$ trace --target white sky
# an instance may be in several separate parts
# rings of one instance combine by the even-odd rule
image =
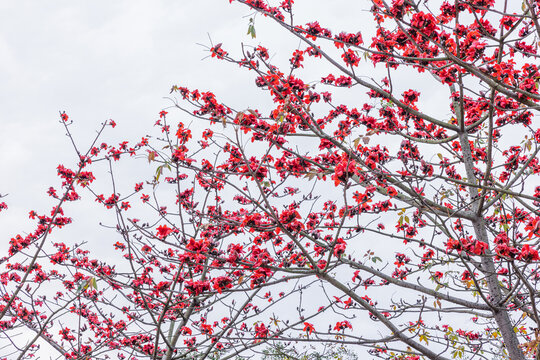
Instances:
[[[102,121],[112,118],[118,123],[113,139],[129,139],[136,141],[150,131],[159,111],[171,103],[163,97],[168,96],[170,87],[175,84],[213,91],[231,106],[240,108],[250,106],[254,108],[261,105],[260,93],[254,93],[253,75],[232,65],[211,59],[201,60],[209,54],[199,44],[209,45],[209,35],[215,44],[222,42],[228,51],[238,53],[242,42],[256,45],[260,43],[271,48],[271,54],[286,61],[290,55],[290,47],[285,48],[283,38],[290,38],[284,31],[261,17],[256,18],[257,38],[253,40],[246,34],[250,12],[243,6],[224,0],[186,0],[48,1],[0,1],[0,162],[2,169],[0,180],[0,194],[10,194],[4,199],[10,208],[0,216],[1,250],[9,238],[24,228],[22,224],[30,209],[40,210],[38,205],[47,200],[45,192],[50,185],[56,184],[56,166],[60,163],[73,164],[73,152],[58,120],[60,111],[66,111],[76,123],[72,128],[81,146],[87,144]],[[297,0],[298,22],[318,20],[333,28],[356,29],[361,14],[358,6],[351,6],[350,1],[340,1]],[[293,47],[297,45],[297,40],[292,39]]]
[[[113,118],[119,126],[104,138],[112,144],[124,139],[136,141],[151,130],[159,111],[171,104],[167,98],[171,86],[175,84],[212,91],[229,106],[240,109],[268,107],[268,98],[254,90],[253,74],[232,65],[211,59],[201,60],[209,54],[198,43],[209,45],[209,35],[214,43],[222,43],[227,51],[238,54],[242,42],[255,45],[260,43],[270,48],[275,61],[285,63],[298,42],[276,26],[261,17],[256,18],[257,39],[252,39],[246,35],[250,13],[246,7],[235,4],[230,5],[228,0],[195,0],[37,1],[0,1],[0,118],[0,194],[10,194],[3,199],[10,209],[0,214],[0,251],[5,251],[10,238],[17,234],[33,230],[33,223],[28,220],[28,211],[48,212],[53,204],[45,193],[51,184],[57,187],[56,165],[73,166],[74,154],[59,122],[59,111],[66,111],[76,124],[72,127],[79,145],[87,145],[100,123]],[[297,0],[297,23],[318,20],[336,32],[360,30],[366,17],[357,2],[344,0]],[[96,231],[96,220],[89,211],[84,218],[74,216],[74,223],[67,234]],[[364,41],[369,44],[371,36],[365,28]],[[150,171],[139,175],[141,179],[150,177]]]

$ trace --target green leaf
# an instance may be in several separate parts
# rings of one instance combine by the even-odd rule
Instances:
[[[251,35],[252,38],[256,38],[256,33],[255,29],[253,25],[249,25],[247,34],[250,35]]]
[[[254,19],[252,18],[249,19],[249,24],[248,28],[247,35],[249,35],[253,38],[256,38],[256,33],[254,25]]]
[[[163,171],[163,165],[161,165],[157,167],[156,172],[156,176],[155,174],[156,181],[159,181],[159,179]]]
[[[428,346],[429,343],[428,338],[429,340],[429,336],[426,332],[421,335],[420,335],[419,340],[420,342],[424,341]]]
[[[97,290],[98,289],[97,287],[97,283],[95,278],[93,277],[92,276],[91,283],[91,287],[92,287]]]

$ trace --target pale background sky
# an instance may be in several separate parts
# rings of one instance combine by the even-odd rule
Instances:
[[[231,106],[240,108],[268,106],[268,98],[254,91],[253,74],[234,66],[210,58],[203,60],[208,54],[200,44],[210,45],[209,35],[215,44],[222,42],[228,51],[238,54],[242,42],[255,45],[260,43],[269,47],[274,58],[286,61],[299,42],[261,16],[256,18],[257,39],[252,39],[246,35],[250,13],[246,7],[225,0],[67,1],[0,1],[0,161],[2,172],[0,179],[0,194],[10,194],[4,199],[10,208],[0,216],[0,234],[3,248],[10,237],[24,229],[29,209],[48,210],[50,204],[45,193],[50,185],[56,184],[56,166],[60,163],[73,164],[73,152],[58,120],[60,111],[66,111],[77,124],[72,128],[80,145],[88,144],[99,124],[108,119],[114,119],[118,125],[116,131],[108,132],[115,140],[128,139],[135,141],[150,131],[159,111],[172,103],[165,98],[173,84],[214,91],[218,97]],[[362,13],[359,6],[345,0],[324,1],[314,0],[297,0],[297,22],[319,20],[335,30],[343,28],[357,31]],[[46,205],[39,209],[44,200]]]
[[[114,131],[109,130],[104,140],[114,145],[125,138],[135,142],[150,131],[161,109],[172,104],[166,97],[174,84],[214,91],[220,100],[237,109],[253,108],[268,109],[269,101],[254,85],[254,74],[230,64],[208,58],[208,52],[200,44],[221,43],[227,51],[238,55],[241,43],[268,46],[274,61],[284,65],[299,42],[277,26],[259,16],[256,20],[257,39],[252,39],[246,34],[250,12],[246,7],[225,0],[79,1],[4,1],[0,2],[0,140],[0,194],[10,194],[1,200],[8,204],[9,210],[0,213],[0,251],[6,251],[10,237],[34,230],[34,222],[28,219],[28,211],[48,212],[54,204],[45,193],[51,184],[58,188],[56,165],[74,166],[74,153],[59,121],[59,111],[66,111],[75,123],[72,129],[79,144],[87,145],[101,122],[112,118],[118,125]],[[362,29],[370,15],[362,11],[363,1],[333,0],[296,0],[297,24],[318,20],[334,32],[362,30],[365,42],[369,45],[372,29]],[[59,239],[84,234],[86,241],[100,241],[96,218],[87,202],[82,208],[75,203],[68,216],[74,216],[74,224],[55,234]],[[443,110],[431,98],[439,96],[434,92],[423,92],[421,100],[429,104],[428,108],[448,113],[447,101]],[[404,87],[420,87],[417,75],[411,75]],[[357,88],[347,95],[349,100],[366,90]],[[371,75],[374,67],[367,63],[362,65],[366,75]],[[138,175],[141,179],[151,177],[151,169]],[[177,111],[174,117],[186,116]]]

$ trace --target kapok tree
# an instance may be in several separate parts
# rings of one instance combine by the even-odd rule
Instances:
[[[373,38],[367,41],[368,25],[358,29],[329,29],[317,22],[295,24],[293,0],[272,4],[257,0],[237,1],[281,26],[283,32],[302,41],[285,66],[273,63],[265,46],[242,46],[240,56],[231,56],[221,44],[210,47],[211,56],[251,70],[257,87],[273,99],[273,109],[238,109],[221,103],[214,93],[176,86],[171,89],[177,97],[174,106],[198,120],[171,120],[177,113],[162,111],[157,125],[161,135],[149,142],[146,138],[135,147],[107,148],[114,188],[110,197],[101,195],[79,171],[66,177],[65,187],[80,182],[116,214],[118,260],[111,266],[60,246],[57,253],[46,253],[50,259],[47,282],[62,269],[70,300],[48,300],[48,310],[33,309],[40,289],[18,273],[38,275],[46,266],[35,266],[45,250],[42,244],[31,258],[24,251],[33,241],[19,241],[11,256],[29,257],[31,266],[10,263],[2,278],[7,290],[2,300],[3,332],[23,325],[38,330],[36,335],[75,359],[116,354],[126,357],[144,356],[156,359],[230,357],[257,352],[261,344],[278,344],[280,350],[301,342],[321,348],[326,344],[348,345],[360,354],[363,346],[374,356],[391,359],[508,358],[515,360],[535,355],[540,324],[537,301],[540,188],[537,183],[540,131],[535,124],[539,96],[536,46],[540,32],[538,3],[526,0],[516,8],[509,1],[475,0],[447,3],[374,0],[371,4]],[[125,152],[143,151],[156,170],[151,179],[135,188],[148,212],[143,221],[131,216],[136,204],[121,197],[115,159]],[[66,310],[65,318],[76,315],[80,325],[67,331],[48,320]],[[435,105],[425,102],[420,87],[448,95],[446,103]],[[301,78],[303,68],[333,70],[314,79]],[[39,244],[46,242],[43,233],[35,234]],[[46,216],[44,226],[59,226]]]

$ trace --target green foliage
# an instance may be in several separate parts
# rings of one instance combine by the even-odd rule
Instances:
[[[250,18],[248,28],[247,35],[249,35],[253,38],[256,38],[256,33],[254,23],[254,18]]]
[[[314,348],[300,352],[293,347],[289,348],[283,345],[278,344],[270,347],[263,351],[263,360],[358,360],[358,356],[348,348],[340,345],[335,345],[327,346],[323,349],[319,350]]]

